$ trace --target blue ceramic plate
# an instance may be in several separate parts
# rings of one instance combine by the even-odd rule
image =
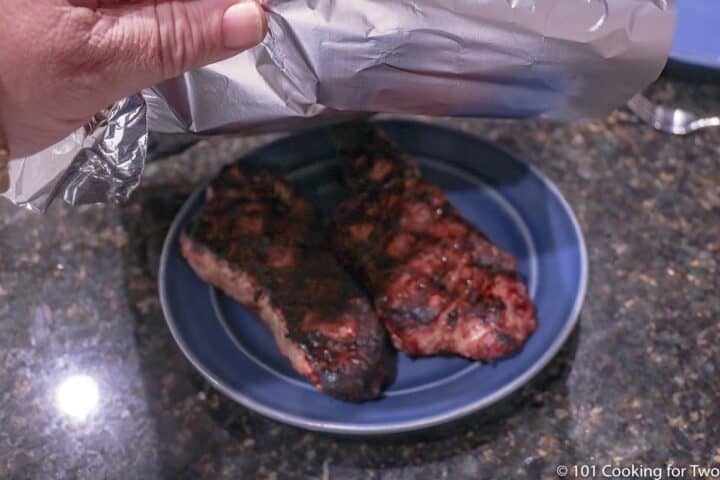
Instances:
[[[720,24],[720,5],[717,0],[677,0],[678,18],[674,40],[670,54],[671,59],[691,65],[716,69],[720,69],[720,37],[717,33],[717,29]]]
[[[393,121],[378,123],[392,140],[419,160],[425,177],[443,188],[453,203],[495,242],[514,254],[537,307],[540,327],[518,354],[489,365],[451,357],[415,359],[397,355],[397,378],[380,399],[362,404],[345,403],[320,393],[295,372],[279,352],[270,334],[254,314],[198,279],[179,253],[178,235],[203,202],[204,186],[200,187],[180,211],[167,236],[161,262],[160,291],[163,308],[172,334],[187,357],[215,387],[245,406],[273,419],[308,429],[347,434],[380,434],[415,430],[447,422],[488,406],[525,384],[556,354],[576,323],[586,289],[587,261],[583,237],[572,211],[556,187],[538,171],[494,145],[459,132],[420,123]],[[260,164],[283,172],[298,189],[331,213],[345,193],[338,182],[338,167],[330,140],[321,129],[281,139],[243,158],[240,163]]]

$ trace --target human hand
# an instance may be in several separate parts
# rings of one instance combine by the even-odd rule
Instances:
[[[267,21],[261,6],[254,0],[3,0],[0,18],[0,123],[4,128],[12,158],[27,156],[54,144],[86,123],[98,112],[120,99],[159,82],[179,75],[186,71],[232,56],[259,43],[267,32]]]

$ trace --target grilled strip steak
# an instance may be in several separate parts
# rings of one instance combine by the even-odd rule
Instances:
[[[379,132],[361,127],[351,134],[346,131],[335,132],[345,156],[345,183],[356,192],[337,209],[333,224],[332,242],[336,253],[343,264],[359,278],[373,297],[375,307],[396,348],[412,356],[455,354],[475,360],[492,360],[509,354],[519,349],[536,328],[535,309],[524,284],[516,273],[516,261],[511,255],[494,245],[453,207],[440,189],[421,179],[417,165],[410,157],[400,152]]]
[[[257,313],[272,331],[282,353],[289,358],[295,370],[308,379],[321,391],[345,400],[360,401],[376,398],[386,378],[386,341],[383,329],[369,301],[324,244],[319,216],[309,201],[295,193],[287,182],[266,172],[249,175],[237,167],[229,167],[216,178],[206,191],[206,203],[181,238],[182,253],[198,276]]]

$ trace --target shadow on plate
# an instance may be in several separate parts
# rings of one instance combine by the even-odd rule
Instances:
[[[716,83],[720,82],[720,70],[717,70],[709,68],[671,60],[669,60],[662,75],[671,79],[699,83],[711,82]]]
[[[411,433],[369,437],[348,437],[304,431],[296,428],[277,424],[254,415],[248,416],[246,410],[219,394],[219,407],[206,410],[217,424],[239,442],[247,441],[249,432],[265,432],[265,436],[254,437],[257,447],[291,453],[304,444],[315,453],[316,458],[304,461],[304,468],[311,470],[325,469],[336,473],[329,478],[340,478],[354,470],[366,471],[375,469],[402,468],[449,460],[466,455],[482,455],[486,450],[482,448],[490,445],[509,431],[516,433],[532,429],[531,425],[521,425],[530,413],[543,410],[550,401],[554,412],[567,406],[567,381],[580,338],[580,329],[576,328],[566,344],[552,362],[527,385],[502,401],[477,413],[445,425]],[[544,459],[534,458],[525,463],[524,467],[529,473],[542,470]],[[552,412],[547,412],[545,421],[554,423],[554,428],[564,431],[568,418],[555,419]],[[196,388],[201,389],[207,388],[204,381],[196,377]]]

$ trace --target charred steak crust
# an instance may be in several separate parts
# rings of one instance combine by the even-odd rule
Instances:
[[[359,278],[373,297],[376,310],[397,349],[413,356],[455,354],[477,360],[492,360],[509,354],[520,348],[536,328],[535,309],[524,284],[516,273],[516,261],[511,255],[494,245],[453,207],[440,189],[421,179],[415,161],[399,152],[379,132],[372,132],[363,144],[368,146],[344,161],[346,184],[356,192],[338,208],[333,223],[332,241],[335,252],[343,264]]]
[[[181,252],[197,274],[242,304],[254,310],[271,329],[278,345],[297,371],[325,393],[347,400],[360,401],[376,398],[386,378],[386,343],[383,329],[368,299],[324,245],[319,215],[309,201],[295,193],[286,181],[267,172],[249,174],[235,166],[224,169],[206,191],[207,202],[181,237]]]

